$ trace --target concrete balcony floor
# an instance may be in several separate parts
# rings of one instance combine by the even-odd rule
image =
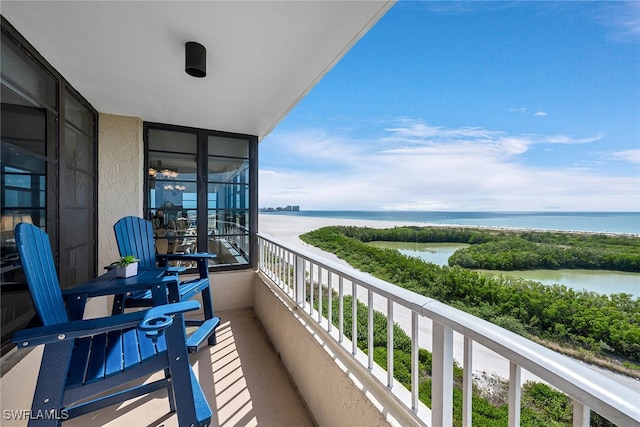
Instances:
[[[213,414],[211,426],[314,426],[313,421],[303,402],[297,393],[283,364],[271,344],[262,326],[251,309],[242,309],[216,313],[223,319],[217,331],[217,344],[212,347],[204,347],[196,354],[190,355],[191,363],[212,409]],[[63,423],[64,427],[109,426],[115,427],[128,426],[178,426],[176,413],[170,413],[165,391],[159,391],[148,396],[135,399]]]

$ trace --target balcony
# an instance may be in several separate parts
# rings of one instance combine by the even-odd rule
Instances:
[[[212,276],[215,291],[214,302],[224,322],[217,332],[218,344],[191,356],[191,361],[214,412],[213,425],[453,425],[453,359],[463,366],[463,425],[471,425],[471,393],[474,355],[482,348],[492,352],[497,360],[507,364],[509,376],[509,426],[520,426],[521,383],[532,375],[569,395],[573,400],[573,426],[588,426],[591,409],[619,426],[636,426],[640,421],[638,392],[577,362],[500,328],[428,298],[423,297],[264,236],[259,236],[260,260],[258,271],[218,273]],[[70,421],[66,425],[177,425],[176,416],[168,412],[167,400],[159,394],[150,398],[142,398]],[[396,323],[406,329],[411,339],[411,386],[406,388],[394,378],[394,359],[388,356],[386,370],[373,361],[373,311],[383,312],[389,325]],[[25,425],[24,421],[8,421],[6,410],[29,409],[40,351],[36,349],[2,377],[3,425]],[[345,319],[350,294],[365,303],[368,322],[364,352],[347,337]],[[418,400],[418,348],[428,348],[433,354],[431,409]],[[99,314],[108,305],[96,301],[94,311]],[[387,328],[388,342],[393,342],[393,328]],[[351,310],[362,310],[362,306],[349,301]],[[328,319],[320,313],[339,313]],[[334,299],[320,298],[333,293]],[[337,303],[338,307],[322,307]]]
[[[303,403],[289,379],[285,368],[270,344],[268,338],[251,309],[239,309],[219,313],[224,319],[217,331],[217,346],[206,348],[191,356],[192,365],[213,411],[212,426],[258,425],[282,425],[313,426],[312,421]],[[177,425],[177,414],[168,412],[166,393],[157,391],[151,397],[134,399],[120,405],[73,419],[62,425],[69,426],[99,425],[104,426]],[[2,377],[2,401],[3,425],[12,426],[26,425],[26,422],[7,420],[6,410],[30,409],[30,396],[36,380],[38,359],[41,352],[41,347],[30,354],[23,364],[32,366],[26,370],[19,367]],[[278,403],[274,404],[274,395]]]

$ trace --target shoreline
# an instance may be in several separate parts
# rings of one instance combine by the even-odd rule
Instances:
[[[640,233],[627,233],[573,230],[550,229],[527,227],[517,227],[463,224],[449,224],[414,221],[404,221],[373,219],[364,219],[292,215],[285,212],[281,213],[264,213],[260,212],[258,217],[259,231],[281,240],[286,240],[278,235],[285,235],[290,239],[292,238],[288,235],[294,231],[289,229],[289,233],[282,229],[284,223],[295,230],[299,230],[298,235],[327,226],[348,226],[378,228],[390,228],[407,226],[447,228],[451,227],[503,231],[519,231],[542,232],[587,235],[602,235],[640,238]],[[299,246],[303,243],[300,239],[296,239]],[[293,243],[291,239],[286,241]]]

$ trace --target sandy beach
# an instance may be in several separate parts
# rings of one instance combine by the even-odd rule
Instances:
[[[286,244],[296,247],[342,265],[348,266],[348,264],[331,253],[326,252],[305,243],[298,236],[302,234],[326,226],[337,225],[379,228],[391,228],[396,226],[413,225],[425,226],[429,224],[422,223],[330,218],[312,217],[302,217],[290,215],[278,215],[260,214],[259,219],[259,233],[267,235]],[[508,361],[482,346],[476,343],[474,347],[473,371],[477,376],[483,372],[493,372],[504,378],[509,378],[509,366]],[[637,391],[640,391],[640,381],[596,367],[589,366],[595,370],[605,374]],[[420,347],[430,350],[431,322],[421,322]],[[409,331],[410,320],[410,314],[395,310],[394,315],[396,321],[405,331]],[[462,358],[462,337],[458,334],[454,334],[454,358],[460,362]],[[523,369],[522,374],[522,383],[528,380],[539,381],[541,380]],[[384,312],[386,301],[375,301],[375,309]]]
[[[292,245],[339,263],[343,265],[348,265],[347,263],[339,259],[334,255],[316,248],[305,243],[299,238],[299,235],[322,227],[336,225],[365,227],[380,228],[390,228],[398,226],[412,225],[425,226],[428,224],[413,222],[404,222],[369,220],[313,217],[304,217],[289,215],[281,215],[259,214],[259,232],[270,236],[285,243]]]

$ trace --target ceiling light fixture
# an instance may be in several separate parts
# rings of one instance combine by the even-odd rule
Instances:
[[[196,42],[190,41],[185,43],[185,72],[193,77],[202,78],[206,76],[206,50],[204,46]]]

